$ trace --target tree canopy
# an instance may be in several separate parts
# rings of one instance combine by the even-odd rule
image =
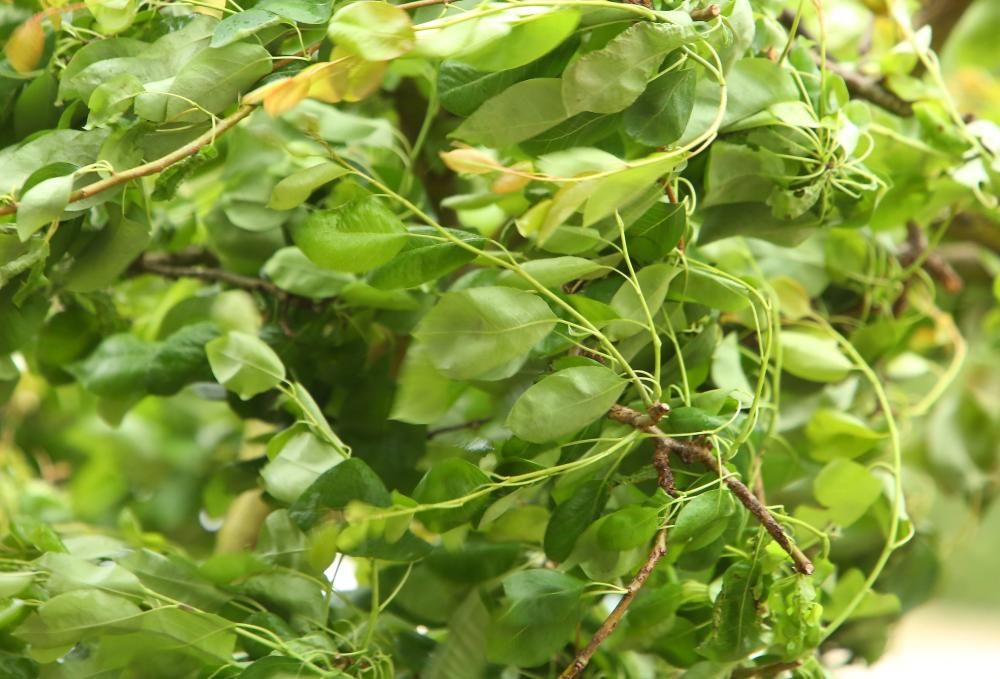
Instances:
[[[0,573],[0,675],[19,679],[377,677],[460,679],[532,677],[826,677],[825,651],[872,661],[882,652],[891,623],[934,591],[941,531],[927,508],[946,493],[979,510],[993,499],[1000,435],[997,313],[1000,68],[993,45],[1000,9],[994,2],[791,1],[419,0],[398,5],[378,0],[87,0],[83,3],[18,1],[0,6]],[[338,586],[340,569],[354,569],[358,587]]]

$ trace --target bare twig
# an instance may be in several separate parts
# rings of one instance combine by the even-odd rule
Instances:
[[[210,282],[217,282],[253,293],[260,293],[281,301],[317,310],[323,305],[323,301],[294,294],[280,288],[271,282],[263,279],[243,275],[213,267],[214,257],[209,253],[192,250],[169,254],[148,253],[134,261],[127,271],[131,275],[149,273],[172,279],[190,278]]]
[[[626,588],[626,592],[592,637],[590,641],[584,649],[578,653],[575,659],[560,675],[560,679],[576,679],[583,671],[598,648],[616,629],[630,605],[666,551],[666,528],[658,532],[652,549],[633,579]]]
[[[720,476],[725,484],[733,494],[763,526],[771,536],[791,558],[800,573],[809,574],[813,573],[813,564],[791,540],[764,505],[758,499],[738,478],[725,472],[720,462],[708,446],[697,443],[678,440],[667,435],[654,424],[649,424],[650,416],[625,406],[614,405],[609,412],[609,418],[634,426],[656,437],[658,445],[664,449],[677,454],[687,463],[699,462]]]

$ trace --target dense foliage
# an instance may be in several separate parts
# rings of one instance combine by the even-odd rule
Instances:
[[[928,519],[928,497],[943,491],[985,508],[997,469],[997,369],[988,358],[1000,340],[991,284],[1000,262],[985,249],[952,251],[971,273],[959,323],[950,312],[962,280],[937,248],[950,230],[995,248],[1000,127],[964,112],[991,100],[998,63],[975,62],[1000,22],[994,2],[978,2],[969,42],[948,56],[968,76],[961,105],[953,99],[931,45],[956,23],[924,26],[907,0],[825,2],[653,0],[652,6],[599,0],[412,2],[301,0],[88,1],[0,5],[0,400],[0,676],[22,678],[536,677],[825,676],[824,651],[872,660],[882,651],[889,623],[932,592],[941,528]],[[360,586],[341,588],[337,572],[352,569]]]

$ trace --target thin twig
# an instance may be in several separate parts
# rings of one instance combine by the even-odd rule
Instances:
[[[431,6],[439,4],[446,4],[451,0],[415,0],[415,1],[397,5],[397,8],[405,10],[415,9],[427,6]]]
[[[609,412],[610,418],[637,428],[656,437],[658,445],[671,452],[678,454],[685,463],[699,462],[720,476],[725,484],[733,494],[763,526],[771,536],[791,558],[799,572],[807,575],[813,572],[813,564],[791,540],[768,510],[740,480],[731,474],[726,473],[721,463],[708,446],[691,442],[681,441],[668,436],[654,424],[649,424],[650,416],[625,406],[614,405]]]
[[[576,679],[583,671],[598,648],[616,629],[635,597],[654,569],[657,563],[666,552],[666,529],[661,529],[657,534],[653,547],[633,579],[626,588],[626,592],[592,637],[590,641],[584,649],[578,653],[575,659],[560,675],[560,679]]]
[[[254,110],[254,106],[245,105],[240,107],[231,115],[222,119],[209,130],[194,140],[168,154],[153,161],[116,173],[73,192],[67,203],[74,203],[88,198],[136,179],[161,172],[172,165],[196,153],[202,148],[214,142],[217,137],[245,118]],[[0,215],[13,214],[17,209],[17,203],[11,203],[0,208]]]
[[[269,281],[203,265],[211,260],[211,255],[205,257],[194,251],[181,251],[176,259],[169,255],[149,253],[135,260],[128,270],[128,274],[133,275],[148,273],[171,279],[180,279],[187,278],[224,284],[253,293],[260,293],[281,301],[316,310],[322,307],[324,301],[301,296],[284,290]]]

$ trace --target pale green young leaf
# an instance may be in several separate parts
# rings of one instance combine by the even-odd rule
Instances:
[[[405,227],[398,217],[377,197],[367,197],[359,200],[352,201],[334,209],[315,212],[304,221],[293,228],[293,238],[296,244],[312,262],[321,267],[346,272],[361,272],[369,270],[392,259],[406,245],[407,235]]]
[[[209,342],[205,348],[212,371],[219,382],[245,400],[278,386],[285,378],[285,367],[275,352],[259,338],[237,331],[231,331],[225,335]]]
[[[413,49],[415,42],[414,30],[406,11],[389,4],[368,0],[346,4],[334,14],[329,24],[328,35],[335,44],[368,61],[385,61],[397,58]]]

